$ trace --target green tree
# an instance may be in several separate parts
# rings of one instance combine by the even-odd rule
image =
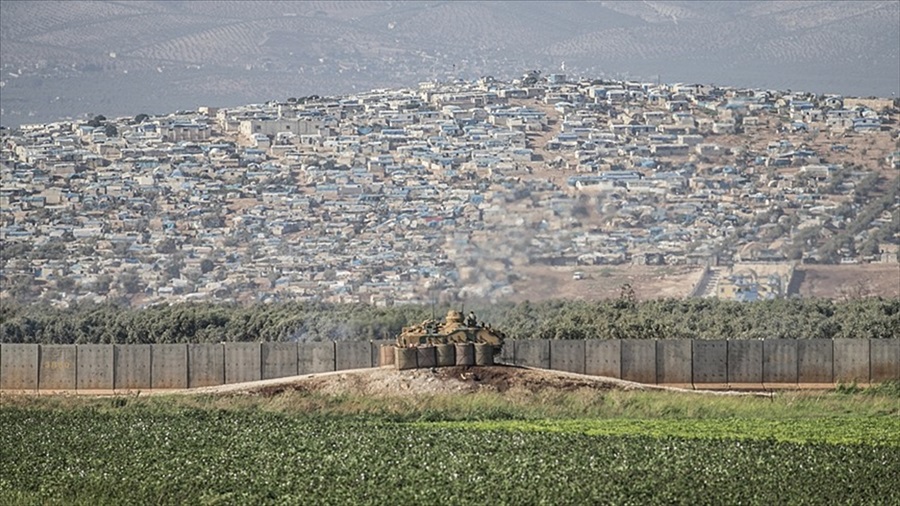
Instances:
[[[119,279],[119,284],[125,293],[131,295],[139,293],[147,287],[139,275],[133,271],[129,270],[122,273]]]
[[[155,246],[155,251],[160,254],[170,254],[175,253],[178,249],[178,243],[174,239],[170,238],[166,238]]]
[[[98,275],[91,288],[95,292],[101,295],[105,295],[109,293],[113,280],[112,276],[106,272],[102,274]]]
[[[56,289],[62,292],[70,293],[75,289],[76,285],[76,281],[70,277],[66,276],[63,276],[56,279],[55,282]]]
[[[173,256],[168,259],[164,266],[163,270],[166,275],[169,279],[173,279],[181,277],[181,271],[184,267],[184,262],[181,258]]]
[[[106,116],[100,115],[96,115],[90,119],[87,123],[87,125],[95,128],[103,125],[107,120]]]
[[[204,258],[200,263],[201,273],[205,274],[210,272],[215,269],[215,264],[212,260],[208,258]]]
[[[31,243],[23,242],[6,242],[0,249],[0,262],[5,263],[11,259],[20,258],[27,258],[33,247]]]

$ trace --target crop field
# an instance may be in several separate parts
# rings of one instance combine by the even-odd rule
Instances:
[[[19,399],[4,397],[0,415],[0,504],[665,504],[900,504],[900,421],[895,390],[884,394],[791,394],[776,399],[726,398],[618,392],[593,408],[577,407],[578,396],[559,403],[569,408],[541,413],[542,400],[506,401],[502,410],[489,410],[490,398],[384,399],[381,412],[373,412],[374,401],[345,397],[328,399],[295,393],[267,399],[243,397],[68,399],[64,398]]]
[[[751,440],[766,440],[804,444],[815,443],[842,445],[872,445],[900,447],[899,419],[887,417],[873,418],[854,417],[850,418],[835,418],[792,420],[750,419],[672,420],[637,419],[623,420],[614,419],[588,420],[521,421],[517,420],[463,422],[441,422],[426,424],[435,427],[489,430],[504,430],[512,432],[581,433],[593,436],[605,436],[624,437],[649,435],[660,438]]]

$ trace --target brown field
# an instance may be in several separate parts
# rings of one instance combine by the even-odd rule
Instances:
[[[833,299],[842,299],[869,296],[900,297],[900,264],[896,263],[883,264],[839,265],[804,265],[797,268],[804,276],[800,289],[800,297],[821,297]]]
[[[615,298],[620,295],[622,286],[627,283],[632,286],[638,299],[647,300],[662,298],[686,298],[700,279],[702,268],[693,266],[671,266],[600,265],[596,266],[568,266],[564,267],[528,266],[519,268],[518,273],[522,278],[513,285],[514,293],[508,297],[514,302],[556,299],[592,300]],[[869,296],[900,297],[900,263],[878,264],[841,265],[801,265],[797,269],[802,277],[799,293],[800,297],[818,297],[832,299],[843,299]],[[576,271],[584,272],[585,278],[580,280],[572,279]]]
[[[677,298],[687,297],[700,278],[703,269],[695,266],[672,266],[599,265],[595,266],[569,266],[563,267],[527,266],[520,269],[519,273],[524,278],[513,285],[514,293],[509,299],[518,302],[528,300],[535,301],[547,299],[573,299],[590,300],[615,298],[620,295],[622,286],[627,283],[631,285],[638,299]],[[584,279],[578,280],[573,279],[575,271],[584,273]]]

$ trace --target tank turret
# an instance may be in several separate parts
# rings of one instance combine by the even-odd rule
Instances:
[[[505,336],[502,332],[492,328],[483,322],[479,322],[475,314],[471,312],[465,316],[459,311],[450,309],[442,322],[433,319],[427,320],[418,325],[404,327],[398,336],[396,346],[401,347],[413,347],[423,345],[450,344],[459,343],[475,343],[490,344],[494,349],[495,354],[500,352]]]

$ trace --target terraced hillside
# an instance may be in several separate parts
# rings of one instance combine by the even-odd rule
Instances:
[[[334,94],[375,87],[406,85],[433,78],[517,75],[528,67],[555,70],[563,66],[569,74],[613,75],[826,91],[855,95],[889,95],[900,90],[900,3],[893,1],[847,2],[697,2],[675,1],[619,2],[232,2],[228,1],[36,2],[9,0],[0,4],[0,107],[4,125],[40,121],[92,112],[119,115],[193,108],[201,104],[228,105],[310,94]]]

